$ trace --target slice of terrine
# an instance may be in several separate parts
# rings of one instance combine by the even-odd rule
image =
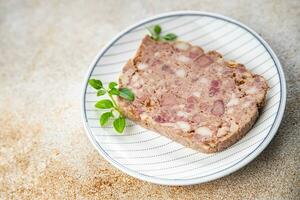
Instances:
[[[202,48],[181,41],[169,42],[156,41],[147,36],[145,36],[134,58],[130,60],[124,67],[119,79],[120,87],[126,87],[131,89],[135,95],[135,99],[132,103],[122,99],[118,99],[119,104],[124,115],[141,125],[157,132],[188,147],[208,153],[217,152],[225,149],[236,142],[247,133],[254,123],[259,114],[259,110],[264,104],[268,86],[266,81],[263,77],[254,74],[247,70],[243,65],[230,61],[225,61],[220,54],[214,51],[205,53]]]

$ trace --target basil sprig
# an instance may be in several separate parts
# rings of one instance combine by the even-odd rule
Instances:
[[[155,26],[147,27],[147,30],[150,32],[151,38],[157,41],[172,41],[177,39],[177,35],[176,35],[172,33],[168,33],[164,35],[161,35],[161,33],[162,29],[161,29],[160,25],[153,25]]]
[[[94,79],[90,79],[88,82],[90,86],[97,90],[97,96],[102,96],[106,94],[107,94],[110,99],[103,99],[99,101],[95,104],[95,107],[99,109],[110,110],[101,114],[99,121],[99,122],[101,126],[105,126],[109,121],[109,119],[113,119],[113,126],[117,133],[123,133],[124,129],[125,129],[126,123],[125,116],[121,113],[120,109],[113,96],[113,95],[118,96],[125,99],[129,101],[133,101],[135,97],[133,93],[130,89],[126,88],[117,88],[118,84],[114,82],[110,82],[109,84],[109,88],[108,89],[104,88],[102,82],[99,80]]]

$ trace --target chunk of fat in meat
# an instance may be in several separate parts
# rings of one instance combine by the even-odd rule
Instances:
[[[256,87],[252,87],[248,89],[245,91],[247,94],[254,94],[258,92],[258,91]]]
[[[238,131],[239,127],[234,121],[231,121],[230,124],[230,132],[232,132],[233,133]]]
[[[225,126],[220,128],[219,128],[217,133],[217,137],[221,137],[227,134],[229,130],[229,127]]]
[[[176,123],[180,129],[184,132],[187,132],[191,130],[191,128],[189,124],[189,123],[182,121],[177,121]]]
[[[186,107],[185,106],[184,104],[181,104],[177,106],[182,109]]]
[[[242,105],[242,108],[247,108],[251,106],[252,102],[249,100],[245,101]]]
[[[238,105],[239,103],[239,98],[235,97],[231,97],[233,98],[230,98],[229,102],[227,104],[228,107]]]
[[[209,81],[207,78],[202,77],[202,78],[199,79],[199,83],[201,84],[208,85]]]
[[[211,138],[212,136],[212,132],[208,127],[202,126],[203,127],[198,127],[195,131],[195,133],[204,138]]]
[[[174,46],[178,49],[184,51],[186,51],[192,46],[188,44],[189,43],[177,41]]]
[[[227,109],[227,111],[225,111],[229,114],[230,114],[234,113],[235,109],[231,107],[232,108]]]
[[[189,113],[188,113],[184,111],[178,111],[177,114],[177,116],[182,117],[188,118],[189,117]]]
[[[144,69],[148,68],[148,64],[144,63],[139,63],[141,64],[138,64],[137,68],[140,70],[144,70]]]
[[[180,69],[176,70],[176,75],[181,78],[184,78],[186,74],[185,70],[183,69]]]
[[[183,55],[179,55],[181,56],[176,57],[177,61],[184,62],[182,63],[187,63],[191,61],[191,58],[187,57]]]
[[[192,93],[194,96],[199,98],[201,96],[200,92],[196,92],[198,91]]]
[[[159,57],[160,56],[160,52],[155,52],[154,55],[155,57]]]

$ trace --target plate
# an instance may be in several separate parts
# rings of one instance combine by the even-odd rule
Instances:
[[[169,185],[186,185],[197,184],[213,180],[227,175],[245,166],[263,151],[275,135],[283,116],[286,100],[286,83],[281,65],[276,55],[267,43],[253,30],[239,22],[227,17],[212,13],[189,11],[168,13],[146,19],[126,29],[110,41],[100,52],[90,66],[88,73],[84,82],[82,100],[82,109],[84,125],[89,138],[101,155],[115,167],[136,178],[158,184]],[[266,100],[266,104],[254,126],[244,138],[223,152],[211,154],[205,154],[185,147],[154,132],[148,130],[130,121],[127,124],[126,130],[123,135],[116,134],[110,124],[102,129],[99,125],[100,110],[95,109],[94,104],[99,100],[94,91],[87,83],[90,78],[101,79],[106,86],[110,81],[117,81],[118,75],[128,59],[133,57],[143,37],[148,33],[146,27],[160,23],[164,32],[171,32],[177,34],[180,40],[188,41],[195,45],[201,46],[205,51],[216,50],[222,54],[226,60],[235,60],[243,64],[251,71],[262,76],[267,80],[270,87]]]

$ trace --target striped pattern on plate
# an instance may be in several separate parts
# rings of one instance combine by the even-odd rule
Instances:
[[[159,184],[176,185],[186,185],[206,182],[229,174],[245,165],[257,156],[267,145],[275,134],[282,117],[285,105],[285,79],[279,62],[276,56],[270,48],[256,33],[240,23],[228,18],[214,14],[198,12],[178,12],[161,15],[141,22],[129,28],[114,39],[99,54],[91,66],[84,84],[83,105],[83,116],[88,136],[99,151],[108,161],[121,170],[137,178]],[[145,27],[160,23],[164,32],[172,32],[178,35],[180,39],[202,47],[205,51],[216,50],[222,54],[228,60],[235,60],[243,64],[254,73],[262,75],[267,80],[270,87],[267,97],[267,103],[255,125],[244,138],[225,151],[213,154],[204,154],[185,147],[154,132],[145,129],[129,121],[124,135],[116,135],[111,125],[100,129],[99,122],[100,111],[94,108],[95,102],[99,100],[93,89],[87,86],[87,80],[91,78],[101,79],[106,85],[110,81],[117,81],[120,71],[129,58],[133,57],[141,40],[147,32]]]

